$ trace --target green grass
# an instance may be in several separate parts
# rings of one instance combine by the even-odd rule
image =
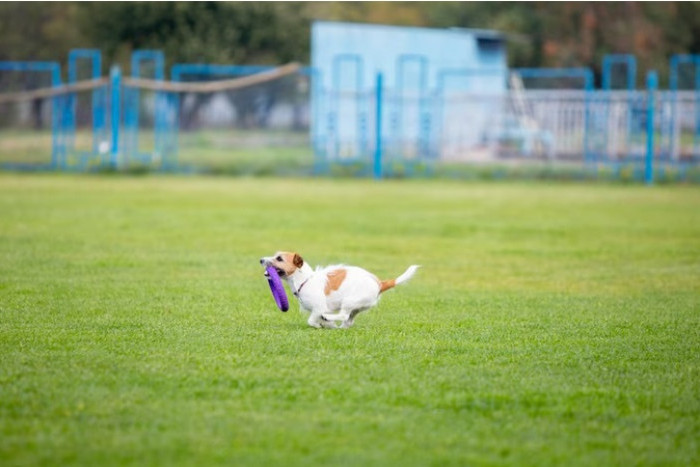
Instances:
[[[216,131],[181,131],[178,140],[178,163],[184,166],[216,173],[244,174],[311,173],[313,166],[313,153],[307,131],[241,130],[228,129]]]
[[[0,129],[0,164],[10,163],[33,164],[48,164],[51,162],[52,140],[52,134],[50,130],[4,129]]]
[[[315,159],[308,133],[304,131],[239,129],[227,128],[178,132],[176,153],[154,156],[150,162],[136,159],[131,153],[125,157],[118,171],[128,174],[141,174],[161,171],[204,174],[220,174],[240,176],[310,176],[315,173],[323,173],[335,177],[368,177],[373,173],[373,161],[371,157],[324,164],[323,159]],[[474,181],[508,180],[603,181],[639,182],[644,180],[644,164],[632,159],[621,161],[618,166],[608,163],[584,164],[582,158],[578,161],[550,161],[522,158],[503,158],[488,162],[471,162],[437,161],[395,158],[388,151],[384,156],[383,173],[388,178],[435,178]],[[51,163],[51,134],[49,130],[5,129],[0,132],[0,165],[15,164],[46,166]],[[82,129],[76,132],[73,142],[69,142],[65,159],[58,162],[71,170],[94,172],[114,172],[106,155],[92,154],[92,132]],[[655,165],[655,182],[660,183],[686,182],[700,184],[700,166],[691,164],[687,151],[681,151],[681,164],[657,161]],[[151,130],[141,130],[138,136],[139,154],[150,155],[155,147],[155,133]],[[680,136],[682,142],[688,139],[685,134]]]
[[[698,187],[570,184],[489,184],[424,181],[394,182],[163,177],[3,175],[0,179],[0,458],[2,465],[560,465],[696,465],[700,464],[700,195]],[[276,310],[257,259],[278,249],[297,249],[312,265],[345,262],[364,266],[384,278],[399,275],[411,262],[424,265],[412,282],[386,294],[376,309],[359,316],[351,330],[314,330],[294,307],[286,315]]]

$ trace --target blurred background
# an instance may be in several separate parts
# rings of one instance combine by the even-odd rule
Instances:
[[[239,174],[492,177],[500,176],[680,180],[697,181],[700,153],[700,4],[693,2],[311,2],[31,2],[0,2],[0,163],[12,169],[113,170],[161,170]],[[177,88],[153,83],[170,81],[190,85]],[[200,85],[213,82],[221,83],[212,89]],[[290,62],[299,67],[279,69]]]

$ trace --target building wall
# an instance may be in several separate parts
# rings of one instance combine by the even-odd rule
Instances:
[[[393,87],[399,84],[399,64],[403,55],[405,62],[403,75],[404,87],[418,87],[420,66],[417,57],[422,56],[427,62],[427,89],[438,88],[439,75],[446,70],[483,69],[502,70],[502,74],[490,73],[487,79],[479,79],[479,87],[484,89],[505,90],[506,52],[501,38],[496,32],[461,29],[438,29],[330,22],[315,22],[312,26],[312,40],[311,61],[314,68],[320,71],[324,87],[354,90],[357,84],[355,64],[347,55],[355,55],[362,60],[359,82],[362,88],[372,88],[377,71],[383,73],[386,86]],[[445,78],[446,87],[468,88],[468,79]],[[478,74],[473,74],[471,81],[472,87]]]
[[[311,64],[315,72],[312,94],[313,115],[311,135],[317,155],[333,160],[370,157],[374,149],[375,108],[374,93],[377,73],[382,72],[385,94],[382,126],[386,129],[385,145],[388,154],[408,154],[414,158],[429,155],[440,157],[444,152],[441,141],[447,127],[442,123],[454,120],[453,107],[442,105],[468,95],[502,96],[506,89],[507,68],[505,47],[502,37],[494,31],[455,29],[438,29],[330,22],[315,22],[312,27]],[[486,123],[484,116],[494,113],[482,107],[492,105],[488,103],[479,106],[466,130],[459,128],[460,138],[475,141]],[[426,104],[428,95],[432,100]]]

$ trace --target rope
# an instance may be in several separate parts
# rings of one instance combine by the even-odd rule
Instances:
[[[63,94],[89,90],[96,89],[106,85],[110,82],[107,77],[96,79],[82,81],[66,85],[62,85],[48,88],[43,88],[34,90],[0,94],[0,104],[27,101],[44,98],[57,96]]]
[[[269,71],[238,78],[208,82],[189,83],[169,81],[164,81],[139,78],[124,77],[122,81],[125,86],[142,88],[155,91],[207,93],[232,90],[263,83],[275,80],[285,76],[297,73],[301,67],[298,63],[291,63]],[[27,91],[7,93],[0,93],[0,104],[27,101],[44,98],[53,97],[64,94],[96,89],[109,84],[109,77],[105,77],[97,79],[82,81],[70,84]]]
[[[226,91],[242,88],[275,80],[285,76],[297,73],[301,67],[296,63],[291,63],[269,71],[238,78],[205,82],[188,83],[182,82],[153,80],[149,79],[124,77],[123,82],[125,86],[141,88],[156,91],[203,93]]]

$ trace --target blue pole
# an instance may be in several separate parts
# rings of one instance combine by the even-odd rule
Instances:
[[[63,127],[63,120],[65,109],[65,96],[61,97],[56,97],[52,98],[52,156],[51,169],[61,168],[65,168],[65,147]],[[50,67],[52,82],[52,86],[56,87],[61,85],[61,77],[60,66],[56,63],[52,63]]]
[[[590,137],[591,130],[590,128],[592,119],[591,110],[591,97],[592,99],[594,85],[593,74],[591,70],[585,67],[582,71],[584,82],[585,89],[584,94],[584,132],[583,136],[584,156],[584,160],[586,164],[592,164],[594,158],[591,150]],[[597,163],[598,157],[595,157]]]
[[[374,179],[382,179],[382,84],[383,78],[381,72],[376,74],[376,98],[375,143],[374,166]]]
[[[700,152],[700,55],[694,55],[695,69],[695,93],[696,113],[695,118],[696,120],[694,142],[693,155],[698,156]]]
[[[645,172],[645,182],[649,185],[653,184],[654,175],[653,170],[654,146],[654,115],[655,93],[658,88],[658,75],[656,71],[652,70],[647,73],[647,140],[646,149]]]
[[[99,154],[99,147],[100,143],[104,138],[105,127],[104,102],[105,92],[104,88],[93,90],[92,97],[93,129],[93,153]],[[102,71],[101,51],[97,50],[94,53],[92,72],[93,80],[102,76]],[[100,155],[100,163],[103,163],[105,155]]]
[[[112,132],[111,139],[111,164],[115,169],[118,165],[119,143],[120,116],[121,98],[120,94],[121,86],[121,72],[119,66],[113,66],[110,73],[111,83],[111,108],[112,112],[111,117],[111,128]]]

